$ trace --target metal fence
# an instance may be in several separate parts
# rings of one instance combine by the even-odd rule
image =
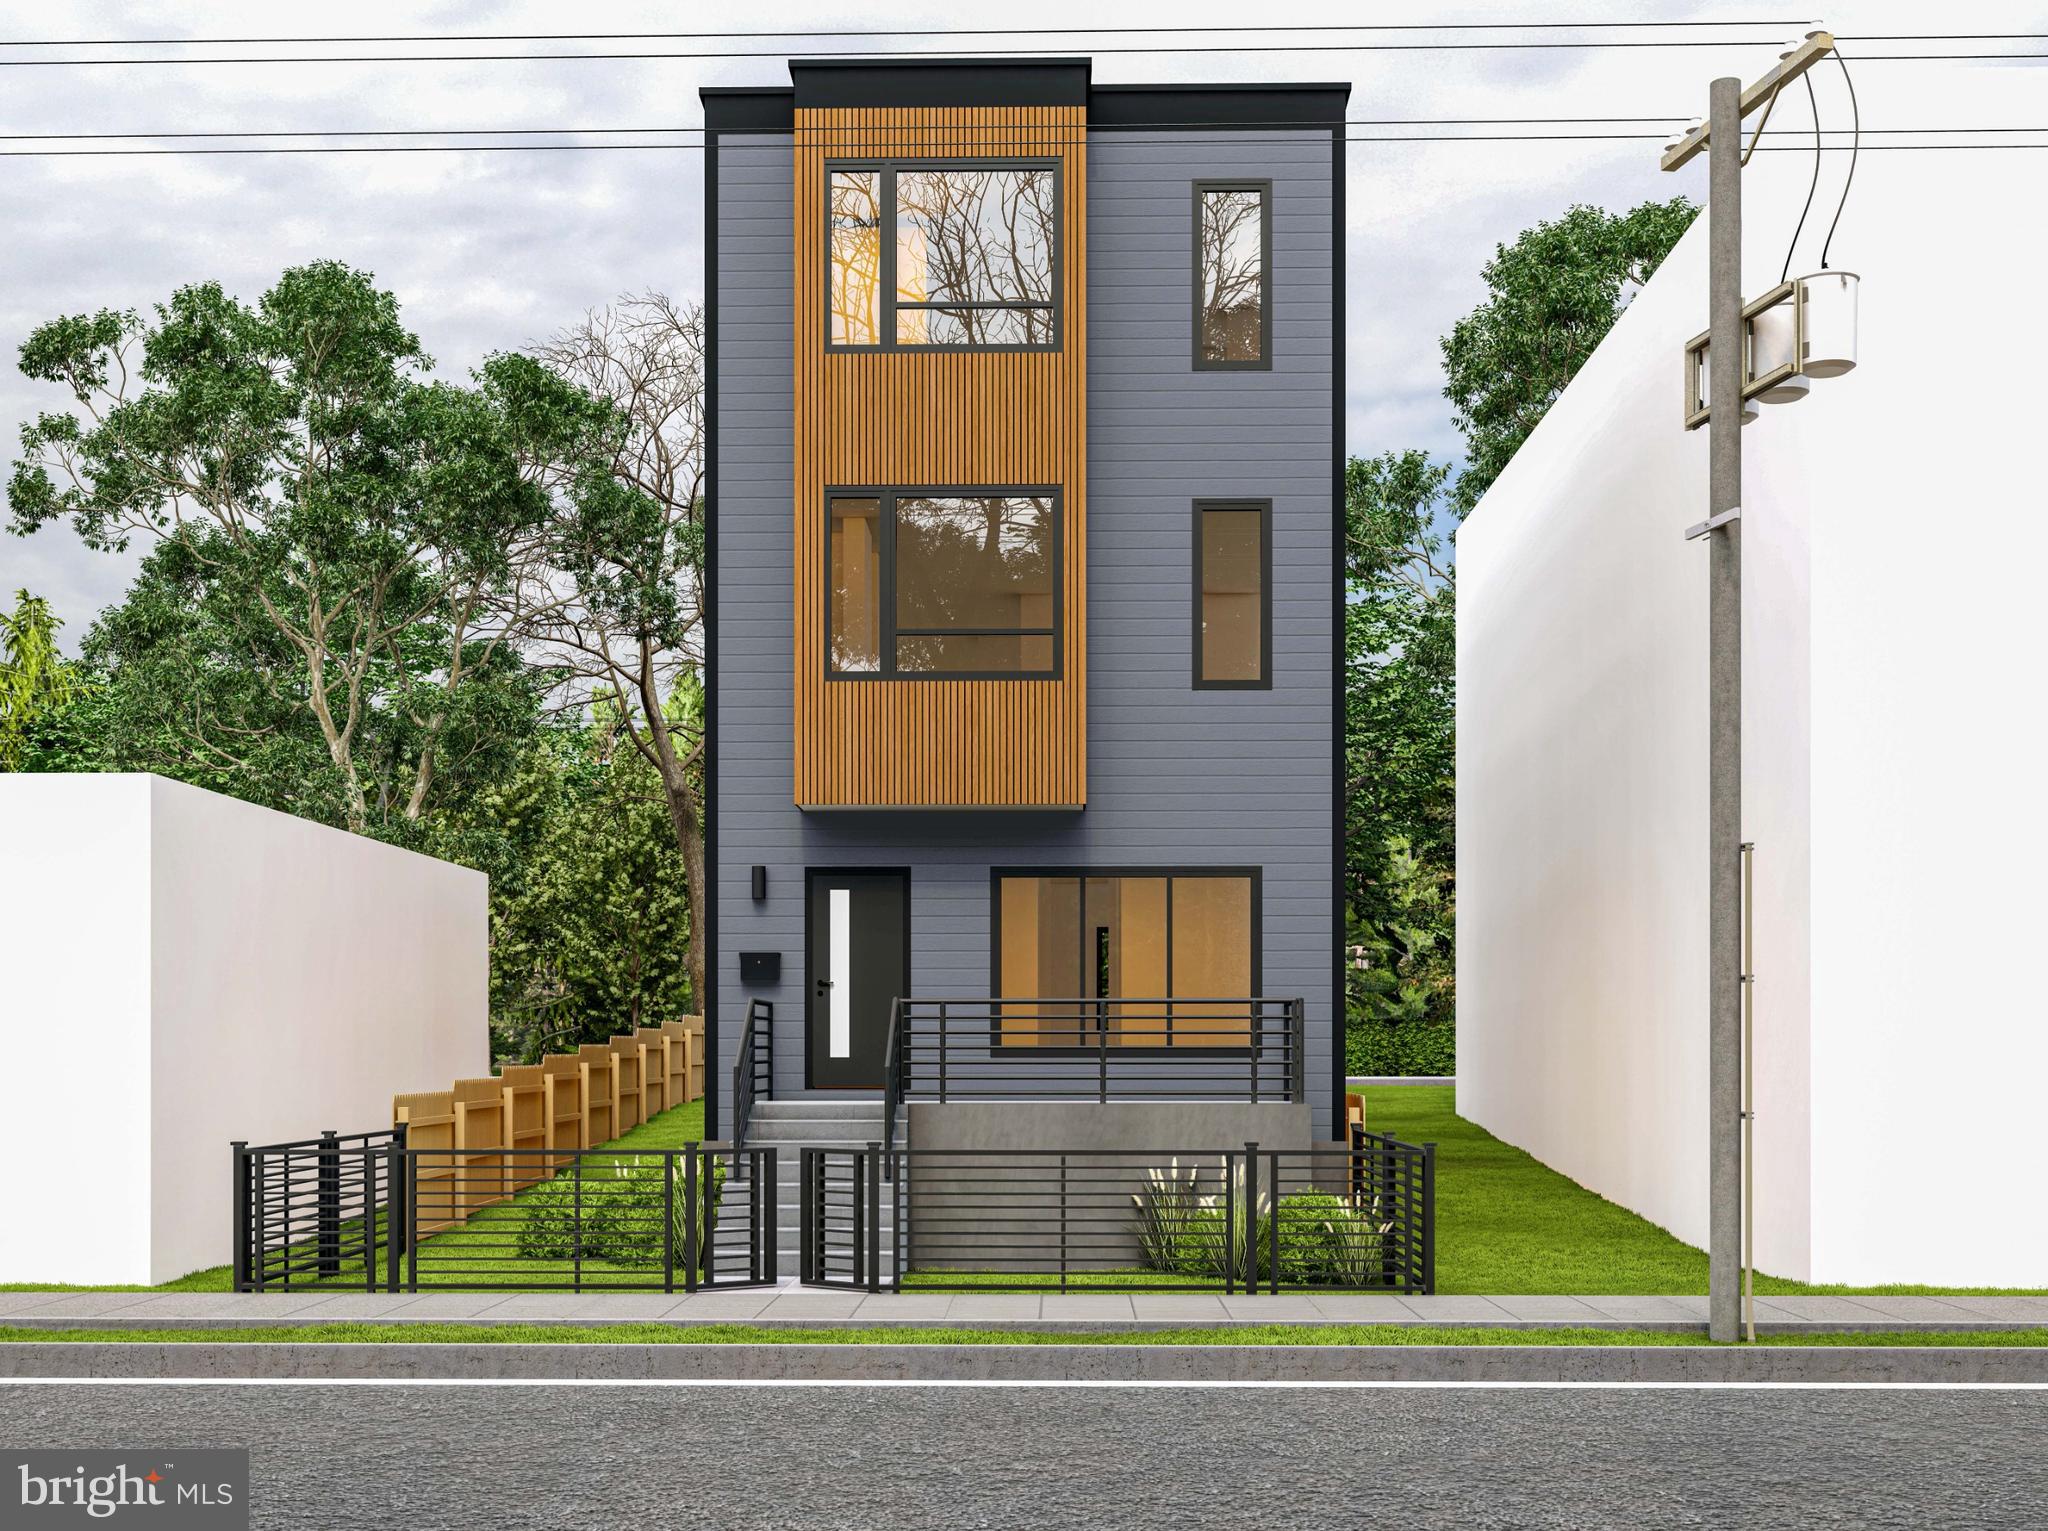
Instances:
[[[1045,1100],[1049,1101],[1212,1100],[1284,1103],[1307,1099],[1305,1002],[1297,998],[936,999],[906,996],[895,1000],[886,1037],[885,1130],[892,1132],[904,1100]]]
[[[346,1270],[353,1285],[377,1291],[377,1272],[386,1267],[392,1246],[389,1209],[404,1202],[403,1129],[341,1135],[329,1131],[317,1138],[252,1148],[242,1141],[233,1144],[234,1247],[233,1268],[236,1290],[292,1289],[299,1286],[340,1284]]]
[[[800,1278],[807,1284],[879,1290],[1072,1290],[1272,1292],[1312,1289],[1425,1293],[1434,1287],[1434,1144],[1414,1145],[1354,1128],[1348,1146],[1306,1150],[1064,1150],[806,1149],[802,1167]]]
[[[471,1290],[678,1291],[773,1284],[777,1280],[776,1151],[694,1143],[677,1150],[495,1149],[485,1153],[407,1147],[402,1130],[320,1138],[258,1147],[234,1144],[234,1278],[237,1291],[352,1289],[370,1291]]]

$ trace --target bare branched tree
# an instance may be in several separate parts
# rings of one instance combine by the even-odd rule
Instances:
[[[535,356],[557,375],[612,406],[602,450],[562,465],[555,524],[529,549],[525,567],[528,657],[555,670],[560,707],[579,712],[597,702],[615,706],[621,733],[658,774],[684,869],[690,918],[688,966],[693,1002],[701,1008],[707,988],[703,957],[706,911],[703,690],[705,487],[704,329],[702,309],[650,291],[596,310],[537,349]]]

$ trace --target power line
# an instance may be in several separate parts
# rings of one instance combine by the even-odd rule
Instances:
[[[1038,56],[1033,50],[1005,49],[926,50],[677,50],[610,52],[261,55],[242,56],[0,59],[0,68],[156,66],[216,66],[260,64],[429,64],[704,61],[721,59],[834,60],[859,59],[1020,59]],[[1564,50],[1590,51],[1671,48],[1783,48],[1783,38],[1701,39],[1665,39],[1395,43],[1310,43],[1186,45],[1102,45],[1089,48],[1092,55],[1175,55],[1309,53],[1377,53]],[[2048,58],[2048,52],[1865,54],[1860,61],[2021,60]]]
[[[423,128],[343,130],[266,130],[0,134],[0,141],[57,140],[137,140],[287,138],[546,136],[703,133],[702,124],[638,127],[472,128]],[[1348,126],[1409,126],[1604,123],[1667,123],[1688,121],[1684,113],[1627,117],[1561,117],[1413,119],[1341,119]],[[1200,129],[1209,124],[1189,121],[1134,124],[1074,124],[1089,133]],[[890,128],[890,134],[958,134],[973,128],[956,124],[909,124]],[[1259,124],[1274,130],[1328,128],[1337,124],[1333,119],[1295,119]],[[795,129],[793,136],[846,136],[843,129]]]
[[[720,59],[867,59],[974,58],[1007,59],[1037,56],[1032,50],[971,48],[962,50],[668,50],[501,53],[250,55],[245,56],[0,59],[0,68],[155,66],[205,66],[267,64],[382,64],[536,62],[706,61]],[[1600,50],[1709,47],[1783,48],[1784,38],[1703,39],[1685,38],[1599,41],[1507,41],[1403,43],[1329,43],[1154,45],[1102,45],[1089,48],[1092,55],[1157,55],[1336,52]]]
[[[160,131],[0,133],[0,142],[68,142],[283,139],[512,137],[648,135],[702,135],[706,130],[700,123],[642,127],[442,128],[283,130]],[[1215,131],[1208,123],[1167,121],[1154,123],[1053,125],[1027,134],[988,139],[972,125],[910,124],[888,128],[888,136],[972,135],[970,142],[1044,142],[1047,135],[1069,131],[1103,134]],[[1413,119],[1340,119],[1348,127],[1684,123],[1688,114],[1621,117],[1541,117]],[[1860,129],[1864,134],[1923,135],[2048,133],[2048,126],[1967,125]],[[866,130],[835,128],[806,128],[778,134],[802,141],[859,139]],[[1258,124],[1260,131],[1306,131],[1335,127],[1338,120],[1294,119]],[[1766,130],[1764,138],[1807,134],[1811,129]],[[1849,134],[1852,128],[1820,128],[1820,133]],[[1536,135],[1499,135],[1490,142]],[[1600,136],[1658,137],[1662,133]],[[1447,140],[1471,135],[1441,135]]]
[[[700,141],[396,145],[343,145],[0,150],[0,158],[110,158],[114,157],[421,154],[661,151],[698,152],[706,146]],[[1669,141],[1666,133],[1616,133],[1610,134],[1458,135],[1373,135],[1332,137],[1329,141],[1347,144],[1629,142]],[[2048,141],[2024,143],[1863,144],[1860,152],[1988,152],[2024,149],[2048,149]],[[973,147],[1023,147],[1046,149],[1058,147],[1058,140],[1039,136],[1030,138],[977,140]],[[1271,138],[1209,138],[1204,143],[1272,147]],[[1810,152],[1799,145],[1765,144],[1754,152]],[[1825,153],[1852,153],[1853,145],[1824,145]],[[2014,133],[2048,131],[2039,129],[2006,129]]]
[[[1713,27],[1794,27],[1812,24],[1798,19],[1661,21],[1572,21],[1468,23],[1225,25],[981,28],[861,28],[691,32],[661,31],[530,33],[442,33],[227,37],[185,37],[22,39],[0,42],[0,47],[119,46],[248,46],[577,41],[680,41],[806,39],[834,37],[932,37],[1166,35],[1271,33],[1535,31],[1540,30],[1690,30]]]

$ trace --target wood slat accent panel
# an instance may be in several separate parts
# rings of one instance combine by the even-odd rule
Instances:
[[[795,136],[794,802],[803,807],[1080,807],[1086,800],[1086,206],[1085,111],[1079,107],[984,109],[799,110]],[[1062,677],[1059,681],[830,681],[826,669],[827,579],[825,489],[831,485],[1042,485],[1061,487]],[[1057,157],[1061,163],[1061,348],[1055,352],[826,352],[826,163],[833,159],[883,157]]]

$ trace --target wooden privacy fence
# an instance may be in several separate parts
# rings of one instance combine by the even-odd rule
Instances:
[[[705,1072],[703,1018],[694,1015],[579,1047],[575,1054],[550,1054],[534,1065],[505,1065],[499,1077],[458,1080],[447,1090],[395,1095],[392,1122],[405,1128],[407,1148],[436,1151],[415,1163],[418,1180],[450,1182],[416,1201],[440,1215],[419,1225],[421,1235],[442,1230],[542,1179],[568,1161],[570,1151],[595,1149],[668,1108],[704,1096]],[[506,1150],[561,1150],[559,1158]]]

